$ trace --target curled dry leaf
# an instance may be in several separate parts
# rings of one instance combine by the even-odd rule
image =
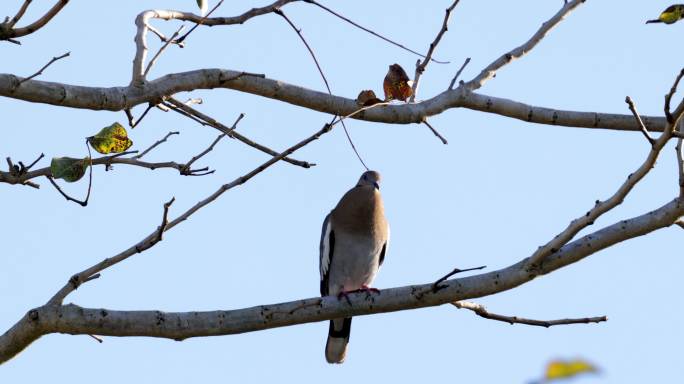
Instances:
[[[94,136],[88,137],[87,140],[94,150],[102,154],[119,153],[126,151],[133,144],[132,140],[128,138],[126,130],[120,123],[116,122],[111,125],[104,128]]]
[[[87,168],[90,163],[90,158],[79,159],[67,157],[56,157],[52,159],[50,169],[53,178],[59,179],[63,179],[68,182],[75,182],[81,179],[84,175]]]
[[[362,106],[370,106],[382,102],[376,95],[373,90],[364,90],[359,93],[359,94],[356,99],[356,101],[357,105]]]

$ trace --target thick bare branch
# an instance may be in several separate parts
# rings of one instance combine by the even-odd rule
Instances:
[[[20,37],[30,34],[38,30],[47,24],[70,0],[58,0],[58,2],[40,18],[28,26],[20,28],[13,28],[14,23],[10,22],[8,25],[0,24],[0,40],[10,40],[11,38]],[[17,15],[20,18],[28,5],[27,1]]]
[[[84,308],[73,305],[47,305],[31,310],[11,328],[0,337],[0,363],[7,361],[43,335],[51,333],[90,334],[117,336],[146,336],[182,340],[187,338],[235,334],[345,317],[365,315],[433,306],[485,296],[512,289],[533,279],[538,276],[525,271],[526,259],[508,267],[487,273],[444,281],[442,289],[434,290],[433,283],[385,289],[378,294],[356,293],[349,294],[349,303],[334,296],[320,297],[235,310],[173,313],[156,311],[120,311]],[[684,214],[684,206],[678,198],[644,215],[621,221],[569,243],[547,259],[540,272],[546,274],[580,260],[612,245],[671,225]]]
[[[585,0],[574,0],[570,1],[566,1],[561,9],[551,18],[542,24],[541,28],[526,42],[520,46],[506,53],[487,66],[479,75],[472,80],[466,83],[465,87],[470,90],[476,90],[483,86],[485,82],[493,78],[498,70],[514,60],[523,56],[533,49],[546,35],[552,29],[579,5],[585,2]]]
[[[143,87],[117,87],[105,88],[80,86],[34,80],[27,81],[15,91],[16,85],[22,78],[7,74],[0,74],[0,96],[29,101],[83,109],[119,111],[131,108],[139,104],[156,103],[168,95],[198,89],[226,88],[274,99],[321,112],[342,116],[350,115],[359,108],[354,99],[340,97],[275,80],[248,75],[244,72],[218,69],[205,69],[171,74],[149,82]],[[503,98],[479,94],[460,87],[442,93],[430,99],[415,104],[385,105],[355,114],[353,118],[362,120],[395,124],[421,123],[426,118],[452,108],[467,108],[514,118],[535,123],[573,127],[596,128],[619,130],[640,131],[632,115],[560,110],[530,105]],[[663,117],[641,116],[650,132],[663,131],[667,123]]]
[[[184,166],[184,172],[191,175],[193,174],[197,175],[197,171],[191,170],[192,164],[204,156],[211,151],[212,151],[215,146],[221,139],[227,135],[226,133],[221,133],[207,148],[197,155],[192,157]],[[241,113],[236,120],[231,128],[231,132],[235,130],[240,120],[245,117],[244,113]],[[202,174],[214,173],[213,170]]]

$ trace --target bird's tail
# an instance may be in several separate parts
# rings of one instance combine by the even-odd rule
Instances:
[[[325,350],[325,354],[327,362],[332,364],[334,363],[339,364],[344,362],[350,335],[351,325],[352,318],[346,318],[342,319],[335,319],[330,321],[329,331]]]
[[[658,19],[653,19],[655,20],[650,20],[646,21],[646,24],[651,23],[660,23],[664,22]]]

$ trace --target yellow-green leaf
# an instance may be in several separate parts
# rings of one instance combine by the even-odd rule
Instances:
[[[576,359],[574,360],[557,360],[549,362],[546,369],[545,376],[546,381],[569,378],[584,373],[590,373],[599,371],[593,364],[581,359]]]
[[[90,145],[98,152],[102,154],[119,153],[126,151],[134,143],[128,138],[126,129],[122,125],[116,122],[111,125],[104,128],[94,136],[92,136],[87,139]]]
[[[87,168],[90,163],[90,159],[87,157],[83,159],[79,159],[67,157],[56,157],[52,159],[50,169],[53,178],[61,178],[68,182],[75,182],[81,179],[84,175]]]

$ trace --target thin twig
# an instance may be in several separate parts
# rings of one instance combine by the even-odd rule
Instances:
[[[94,339],[99,343],[102,343],[103,341],[104,340],[94,335],[90,334],[87,335]]]
[[[172,197],[172,199],[164,204],[163,207],[163,213],[161,225],[158,227],[157,231],[157,235],[155,243],[161,241],[163,238],[163,234],[165,231],[168,225],[168,212],[170,207],[175,201],[175,197]]]
[[[437,46],[448,29],[448,22],[452,11],[458,4],[460,0],[454,0],[451,6],[446,9],[442,27],[431,44],[425,57],[422,62],[418,61],[416,65],[415,73],[412,88],[412,94],[408,102],[414,102],[418,90],[418,86],[420,78],[424,72]]]
[[[87,146],[89,156],[88,157],[89,180],[87,192],[85,199],[83,201],[73,198],[64,192],[54,180],[51,174],[45,176],[50,182],[57,190],[67,201],[71,201],[76,203],[82,206],[82,207],[86,207],[88,203],[91,192],[92,184],[92,159],[90,149],[86,140],[86,148]]]
[[[427,57],[426,56],[416,51],[410,49],[401,44],[387,38],[369,29],[360,25],[353,21],[323,5],[313,0],[303,0],[304,2],[316,5],[317,6],[331,14],[356,27],[381,39],[402,49],[424,58]],[[431,59],[431,61],[441,64],[448,64],[448,61],[440,61],[435,59]]]
[[[136,160],[141,158],[151,151],[153,149],[159,145],[167,141],[168,138],[173,135],[179,135],[179,131],[172,131],[168,133],[164,136],[164,137],[156,142],[146,149],[141,153],[135,156],[131,157],[131,159],[136,159]]]
[[[50,182],[64,198],[68,201],[72,201],[84,207],[87,205],[87,202],[78,200],[78,199],[73,198],[64,192],[58,185],[51,176],[46,176],[46,177]]]
[[[594,317],[576,318],[553,320],[538,320],[522,318],[515,316],[507,316],[491,313],[483,306],[479,304],[466,301],[451,302],[451,304],[460,309],[467,309],[472,311],[479,316],[488,319],[505,322],[511,324],[522,324],[534,326],[539,326],[547,328],[558,325],[581,324],[596,323],[608,321],[606,316]]]
[[[24,2],[15,16],[9,21],[8,26],[9,28],[13,28],[25,13],[29,5],[31,4],[32,0],[25,0]]]
[[[17,83],[16,87],[20,86],[21,84],[38,76],[42,74],[45,69],[55,62],[66,57],[70,56],[70,52],[66,52],[66,53],[60,56],[54,57],[46,64],[34,74],[26,78],[24,78]]]
[[[128,118],[129,118],[129,126],[133,129],[141,122],[155,104],[151,103],[148,103],[148,106],[138,119],[137,121],[133,122],[133,116],[130,110],[131,109],[126,109],[126,113]]]
[[[671,105],[671,100],[677,89],[680,81],[684,75],[684,68],[682,68],[680,72],[676,78],[669,92],[665,97],[664,111],[666,118],[669,123],[673,123],[674,119],[670,111]]]
[[[448,90],[450,90],[454,88],[456,81],[461,74],[464,69],[471,60],[471,58],[469,57],[467,58],[466,58],[464,62],[457,72],[456,73],[454,77],[451,81],[449,85]]]
[[[29,166],[25,167],[23,167],[22,172],[25,173],[27,172],[34,166],[45,156],[44,153],[41,153]]]
[[[432,288],[432,290],[436,292],[437,291],[445,287],[443,286],[439,286],[439,284],[445,281],[452,276],[459,273],[477,270],[481,270],[487,267],[484,265],[482,266],[470,268],[465,269],[455,268],[450,272],[445,275],[433,283]]]
[[[219,7],[221,6],[224,0],[220,0],[207,14],[202,17],[199,22],[194,25],[187,33],[180,38],[176,41],[180,44],[182,44],[187,37],[200,25],[202,25],[207,18]]]
[[[191,165],[199,159],[208,153],[213,150],[214,146],[224,137],[228,134],[222,132],[210,145],[210,146],[197,155],[192,157],[190,161],[185,164],[181,173],[186,172],[188,175],[195,174],[200,170],[191,170]],[[240,120],[244,118],[245,114],[241,113],[236,120],[231,128],[231,132],[235,130]],[[209,174],[214,172],[213,170],[202,174],[203,175]]]
[[[426,120],[428,119],[425,119],[422,123],[429,127],[429,128],[433,133],[435,136],[441,140],[444,145],[448,144],[447,140]]]
[[[134,123],[134,117],[130,108],[125,108],[124,111],[128,120],[129,126],[129,127],[133,127]]]
[[[309,52],[325,84],[327,90],[330,95],[333,95],[327,79],[319,63],[313,50],[308,43],[301,32],[301,29],[297,28],[291,20],[286,16],[282,10],[278,8],[273,12],[284,18],[291,27],[297,34]],[[361,164],[366,170],[370,170],[369,169],[357,149],[355,145],[343,120],[339,120],[342,124],[345,134],[349,143]],[[337,116],[333,118],[333,122],[334,121]]]
[[[11,35],[8,37],[21,37],[35,32],[47,24],[70,0],[58,0],[56,4],[50,9],[40,18],[36,21],[29,25],[25,27],[13,29]],[[13,41],[17,43],[19,42]]]
[[[267,147],[257,143],[226,126],[216,120],[181,102],[169,96],[166,101],[168,102],[167,106],[173,110],[196,121],[202,125],[207,125],[227,134],[228,137],[234,138],[248,145],[272,156],[278,155],[278,153]],[[283,160],[291,164],[305,168],[309,168],[315,165],[314,163],[309,163],[287,157]]]
[[[181,48],[185,47],[184,43],[180,42],[179,44],[178,40],[169,39],[162,33],[151,25],[147,24],[146,26],[148,30],[152,32],[156,35],[157,35],[160,40],[163,43],[167,43],[165,42],[170,41],[172,45],[173,44],[177,45]]]
[[[170,39],[165,42],[156,53],[149,62],[146,68],[143,73],[143,78],[146,78],[149,72],[160,56],[161,54],[175,39],[185,27],[183,24],[173,34]],[[141,120],[144,115],[144,113],[141,117]]]
[[[636,109],[635,103],[633,101],[628,95],[625,100],[628,105],[630,110],[634,116],[637,122],[642,133],[651,145],[652,146],[654,145],[655,141],[651,136]]]

